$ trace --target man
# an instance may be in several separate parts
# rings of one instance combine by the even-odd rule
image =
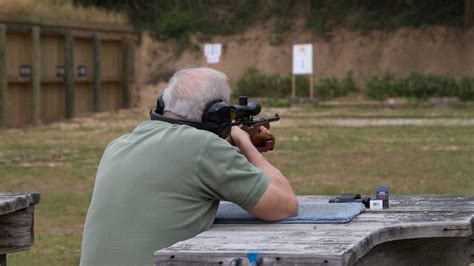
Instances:
[[[188,126],[160,121],[148,121],[142,123],[130,133],[111,142],[107,147],[99,165],[92,199],[84,227],[81,260],[81,265],[148,265],[153,263],[153,252],[194,236],[212,226],[220,199],[236,203],[260,219],[271,221],[283,219],[298,213],[298,203],[290,185],[284,176],[263,157],[252,144],[249,135],[238,127],[232,127],[230,134],[230,143],[213,133]],[[230,91],[226,75],[210,68],[197,68],[178,71],[173,76],[163,95],[165,117],[200,123],[206,105],[215,100],[222,100],[229,104]],[[267,132],[262,126],[261,132]]]

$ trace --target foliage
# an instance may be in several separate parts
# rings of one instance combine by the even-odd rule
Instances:
[[[237,33],[256,22],[265,22],[270,20],[272,24],[272,35],[278,36],[291,29],[292,21],[298,17],[302,17],[306,22],[307,27],[317,33],[324,33],[340,28],[346,28],[362,31],[377,29],[391,29],[403,26],[439,25],[454,26],[462,26],[464,4],[463,0],[418,0],[414,1],[400,0],[309,0],[305,1],[289,0],[197,0],[164,0],[158,1],[136,0],[74,0],[75,3],[88,6],[92,5],[113,10],[127,11],[138,30],[153,31],[157,37],[181,39],[186,38],[192,33],[207,35]]]
[[[321,100],[327,100],[347,95],[353,92],[359,91],[352,77],[352,73],[350,72],[340,81],[334,78],[322,78],[316,87],[317,97]]]
[[[254,68],[250,68],[244,75],[242,78],[237,81],[235,93],[241,95],[245,95],[255,97],[268,97],[272,98],[281,97],[289,97],[291,94],[292,75],[282,76],[277,74],[269,75],[265,74]],[[315,88],[316,90],[317,97],[322,100],[326,100],[346,95],[350,93],[358,90],[352,78],[352,73],[348,73],[345,78],[339,81],[334,78],[325,78],[321,79]],[[309,84],[308,77],[300,76],[296,76],[296,96],[308,96]]]
[[[474,100],[474,78],[463,78],[459,80],[449,77],[437,75],[422,75],[414,72],[405,78],[397,79],[392,73],[385,73],[380,76],[375,76],[366,83],[365,90],[366,95],[377,100],[383,100],[392,97],[400,97],[420,99],[426,99],[430,97],[459,97],[462,101],[470,100]]]
[[[449,1],[441,0],[419,0],[415,1],[397,0],[386,1],[374,0],[310,0],[310,14],[307,19],[307,26],[317,33],[324,33],[339,28],[348,28],[353,30],[364,31],[378,29],[386,30],[404,26],[438,25],[455,26],[462,26],[463,22],[463,16],[464,0],[458,0]]]
[[[57,18],[70,19],[99,22],[123,24],[128,21],[126,13],[122,12],[118,12],[92,6],[85,7],[73,4],[72,0],[0,0],[0,14],[14,15],[19,16],[37,16],[49,18]]]

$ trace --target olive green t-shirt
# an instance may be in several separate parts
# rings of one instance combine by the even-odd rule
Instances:
[[[154,251],[167,247],[179,241],[190,238],[211,227],[220,200],[227,200],[235,203],[246,209],[253,208],[268,187],[269,179],[260,169],[255,167],[234,147],[224,140],[209,132],[182,125],[176,125],[158,121],[148,121],[142,123],[130,133],[111,142],[106,149],[99,165],[94,189],[84,228],[81,259],[81,265],[152,265]]]

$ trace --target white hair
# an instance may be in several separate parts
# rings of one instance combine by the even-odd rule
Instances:
[[[227,77],[224,73],[218,71],[210,68],[188,68],[176,72],[170,79],[168,86],[164,91],[163,95],[163,99],[165,106],[164,112],[171,112],[183,118],[188,121],[197,122],[201,122],[204,109],[212,101],[220,99],[229,104],[230,96],[230,90]]]

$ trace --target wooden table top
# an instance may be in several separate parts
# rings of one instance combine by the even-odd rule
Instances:
[[[183,264],[192,262],[205,263],[213,263],[227,265],[240,256],[244,258],[249,251],[258,251],[265,263],[280,263],[284,261],[291,261],[295,263],[316,263],[340,265],[352,264],[378,244],[396,240],[437,237],[468,237],[473,236],[474,221],[474,196],[390,196],[390,209],[376,210],[368,209],[349,223],[345,224],[242,224],[225,224],[215,225],[209,230],[202,233],[191,239],[179,242],[172,246],[155,252],[155,261],[156,265],[172,263]],[[329,196],[298,196],[299,201],[328,202]]]
[[[7,214],[22,209],[29,207],[31,205],[35,205],[39,203],[40,199],[40,194],[35,192],[31,193],[23,192],[0,192],[0,215]]]

